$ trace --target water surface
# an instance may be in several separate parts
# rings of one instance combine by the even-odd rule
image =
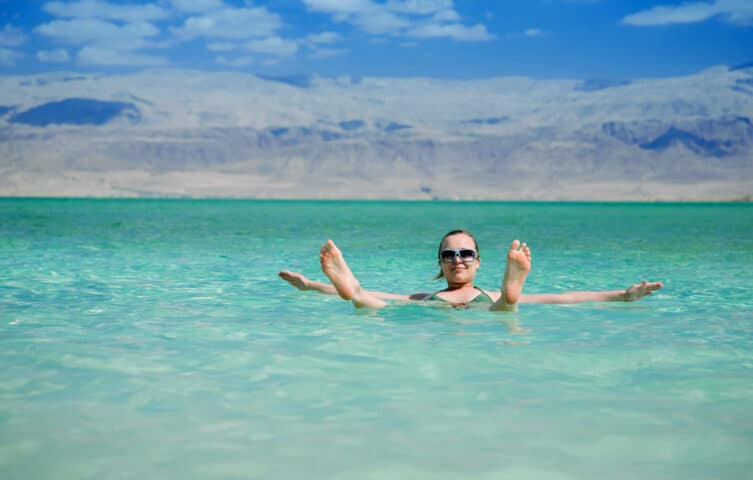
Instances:
[[[601,479],[749,478],[753,461],[753,207],[747,204],[638,204],[480,203],[1,199],[0,212],[0,471],[4,479],[244,478]],[[514,237],[530,243],[535,263],[525,289],[529,293],[623,288],[644,278],[663,281],[666,288],[640,302],[572,305],[524,305],[517,314],[406,305],[362,313],[335,297],[297,291],[276,277],[278,270],[294,269],[319,280],[318,248],[327,237],[335,240],[366,288],[404,293],[442,289],[435,280],[437,243],[446,230],[470,228],[479,240],[482,262],[477,285],[490,289],[499,284],[506,247]]]

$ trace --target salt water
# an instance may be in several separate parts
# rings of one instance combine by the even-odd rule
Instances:
[[[378,202],[2,199],[0,203],[0,479],[469,479],[743,479],[753,472],[753,207],[749,204],[670,204]],[[324,240],[334,238],[365,288],[403,293],[436,291],[436,244],[447,230],[469,228],[478,238],[482,263],[476,284],[491,289],[499,285],[507,246],[514,237],[530,243],[534,265],[524,291],[532,293],[624,288],[643,279],[664,281],[664,289],[638,302],[569,305],[523,305],[517,314],[411,305],[362,312],[336,297],[296,290],[276,276],[285,268],[322,280],[317,251]]]

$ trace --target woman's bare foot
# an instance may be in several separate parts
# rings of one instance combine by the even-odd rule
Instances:
[[[502,297],[507,305],[513,305],[517,304],[520,298],[524,284],[531,267],[531,253],[526,243],[522,243],[518,240],[513,240],[507,256],[507,262],[502,284]]]
[[[350,270],[341,252],[331,239],[322,245],[320,252],[320,261],[322,270],[335,287],[340,297],[346,300],[352,300],[360,290],[360,284]]]
[[[322,245],[320,252],[320,260],[322,270],[332,283],[341,298],[352,301],[356,307],[363,307],[378,308],[384,306],[385,302],[371,295],[361,289],[360,284],[351,271],[346,262],[341,252],[331,239]]]

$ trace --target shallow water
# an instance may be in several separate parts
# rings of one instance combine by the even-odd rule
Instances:
[[[214,201],[172,200],[2,200],[0,206],[0,475],[4,479],[253,478],[582,479],[750,478],[753,460],[753,206],[746,204],[622,204]],[[570,305],[523,305],[517,314],[406,305],[362,313],[335,297],[297,291],[276,277],[278,270],[292,269],[321,280],[317,251],[323,239],[334,238],[366,288],[404,293],[436,290],[436,243],[447,230],[460,227],[475,231],[483,258],[477,284],[492,289],[499,283],[506,248],[512,238],[526,239],[533,249],[534,267],[525,288],[528,293],[623,288],[640,279],[663,280],[665,288],[640,302]]]

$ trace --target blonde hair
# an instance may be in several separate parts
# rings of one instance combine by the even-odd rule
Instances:
[[[439,245],[437,254],[439,263],[442,248],[444,241],[449,237],[455,235],[463,234],[468,236],[472,239],[474,243],[474,247],[477,254],[477,258],[479,258],[480,254],[477,242],[474,236],[470,231],[463,229],[458,229],[447,232],[442,238]],[[440,269],[438,273],[434,278],[437,280],[443,278],[444,276],[443,272],[440,265]]]

